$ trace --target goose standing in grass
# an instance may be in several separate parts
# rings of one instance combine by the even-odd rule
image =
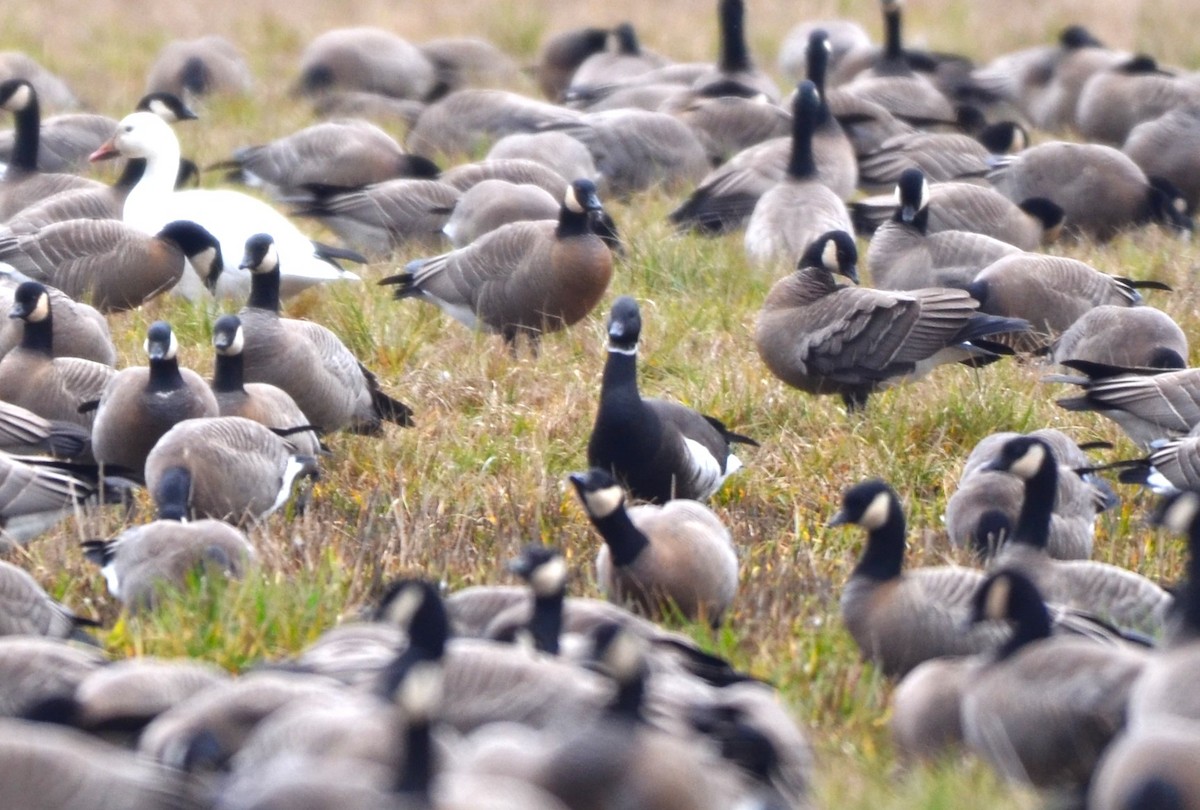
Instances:
[[[814,84],[807,81],[798,86],[793,114],[796,128],[786,176],[780,183],[760,197],[747,224],[744,240],[746,254],[753,263],[763,265],[777,262],[794,263],[818,236],[833,229],[853,234],[853,225],[845,205],[839,197],[818,178],[812,147],[813,133],[821,108],[821,101]]]
[[[651,504],[626,507],[624,492],[611,473],[595,467],[587,473],[574,473],[569,477],[591,521],[605,542],[596,560],[598,581],[609,599],[618,603],[630,603],[653,616],[677,610],[688,620],[705,620],[716,627],[732,604],[738,585],[738,561],[729,531],[711,510],[694,500],[672,499],[661,505]]]
[[[176,424],[187,419],[218,416],[219,406],[206,381],[196,372],[179,366],[177,338],[168,323],[157,321],[149,326],[144,346],[149,360],[149,367],[129,367],[115,374],[104,387],[97,404],[93,429],[93,450],[98,463],[122,467],[135,476],[141,477],[149,453],[161,437]]]
[[[101,188],[101,183],[71,174],[40,172],[38,166],[40,131],[40,112],[37,94],[30,82],[24,79],[10,79],[0,84],[0,109],[14,113],[16,134],[11,157],[0,183],[0,221],[5,221],[26,207],[53,194],[72,188]]]
[[[379,433],[385,420],[402,426],[412,426],[412,408],[384,393],[374,374],[358,361],[341,340],[328,329],[314,322],[280,317],[281,255],[270,234],[257,234],[246,240],[241,267],[249,271],[252,279],[249,299],[239,314],[242,326],[242,357],[244,380],[269,383],[287,391],[308,418],[310,426],[329,432],[344,430],[367,434]]]
[[[110,367],[94,361],[75,357],[54,357],[54,312],[48,290],[37,281],[25,281],[17,288],[9,318],[23,320],[23,331],[20,344],[0,360],[0,399],[31,410],[46,419],[69,422],[88,428],[93,426],[93,414],[80,412],[81,405],[98,398],[116,372]]]
[[[856,281],[857,247],[849,233],[834,231],[820,235],[800,258],[797,270],[774,284],[757,319],[755,338],[759,354],[771,373],[792,387],[814,394],[839,394],[849,411],[864,408],[870,394],[902,380],[921,376],[942,363],[985,364],[999,356],[970,342],[1029,328],[1027,322],[977,313],[978,303],[963,290],[935,288],[905,292],[893,292],[836,284],[834,272]]]
[[[570,326],[588,315],[606,291],[612,272],[612,251],[593,230],[591,214],[602,210],[593,182],[581,178],[568,186],[556,221],[517,222],[499,228],[464,248],[432,258],[410,262],[401,274],[383,279],[380,284],[397,285],[396,299],[414,297],[429,300],[465,326],[501,334],[508,345],[514,345],[517,335],[524,333],[536,342],[541,334]]]
[[[32,278],[57,288],[73,298],[90,301],[104,313],[133,309],[175,286],[183,276],[186,264],[190,266],[210,292],[215,291],[224,267],[219,243],[213,235],[194,222],[178,221],[169,223],[152,237],[117,220],[79,219],[50,225],[35,232],[0,238],[0,260]]]
[[[643,399],[637,387],[637,350],[642,324],[638,304],[632,297],[622,296],[614,302],[609,320],[607,358],[601,383],[600,402],[587,449],[588,464],[613,474],[629,490],[632,497],[661,504],[675,498],[705,501],[719,489],[726,477],[741,468],[741,462],[731,449],[731,443],[758,444],[751,439],[728,430],[720,421],[679,404],[659,399]]]
[[[179,143],[169,125],[153,113],[137,112],[121,120],[116,135],[91,155],[94,161],[118,154],[147,160],[145,173],[126,198],[123,217],[125,223],[148,233],[157,233],[166,223],[176,220],[191,220],[203,226],[219,240],[223,257],[240,255],[248,237],[263,231],[271,232],[279,244],[278,249],[288,268],[281,291],[284,296],[293,295],[310,286],[338,279],[358,279],[354,274],[343,270],[334,263],[335,258],[362,259],[355,254],[315,243],[303,234],[288,219],[265,203],[235,191],[204,189],[175,192],[174,187],[179,165]],[[249,292],[249,274],[230,266],[221,276],[217,292],[224,297],[242,298]],[[188,271],[176,289],[180,294],[193,299],[203,294],[200,280],[194,271]]]
[[[319,471],[316,458],[296,453],[286,441],[264,425],[241,417],[189,418],[175,425],[156,442],[145,461],[145,480],[160,512],[179,520],[193,515],[245,525],[259,522],[280,508],[291,498],[295,484],[300,478],[317,478]],[[182,504],[187,511],[178,517]]]

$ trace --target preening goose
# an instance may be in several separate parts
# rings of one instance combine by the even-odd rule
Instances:
[[[296,432],[295,429],[309,425],[308,418],[288,393],[275,385],[258,382],[244,383],[243,354],[245,339],[240,319],[235,315],[224,315],[213,324],[213,342],[215,357],[212,387],[218,403],[220,416],[238,416],[257,422],[273,430],[286,431],[285,441],[296,453],[314,457],[320,454],[322,449],[315,429]]]
[[[71,357],[54,357],[53,310],[49,293],[43,285],[35,281],[26,281],[17,288],[9,318],[23,320],[24,328],[20,344],[0,359],[0,399],[28,409],[46,419],[69,422],[90,428],[94,421],[92,413],[80,413],[80,405],[97,399],[115,373],[111,367],[94,361]]]
[[[597,576],[602,589],[611,601],[634,604],[653,616],[676,609],[687,619],[703,619],[717,626],[731,605],[737,589],[738,577],[737,556],[728,530],[711,510],[694,500],[672,499],[661,505],[651,504],[626,507],[624,491],[609,472],[595,467],[587,473],[572,474],[570,480],[604,543],[597,557]]]
[[[0,84],[0,109],[14,113],[16,135],[10,160],[0,185],[0,221],[5,221],[27,206],[58,192],[73,188],[100,188],[102,184],[76,175],[39,172],[38,165],[40,130],[40,114],[38,98],[32,84],[24,79],[10,79]]]
[[[215,291],[224,267],[219,243],[211,233],[193,222],[179,221],[168,223],[153,237],[117,220],[79,219],[50,225],[35,232],[0,238],[0,260],[34,279],[57,288],[73,298],[88,300],[103,312],[115,312],[134,308],[175,286],[183,276],[186,260],[209,291]]]
[[[335,334],[317,323],[280,317],[281,256],[270,234],[256,234],[246,241],[241,267],[250,271],[252,280],[250,298],[239,314],[243,331],[243,372],[245,381],[270,383],[289,393],[313,426],[325,431],[347,430],[368,434],[379,433],[385,420],[404,426],[412,425],[412,408],[384,393],[374,374],[360,363]]]
[[[850,488],[843,494],[842,507],[830,522],[831,527],[851,523],[862,526],[868,533],[866,547],[841,594],[841,616],[865,659],[874,662],[887,676],[903,676],[925,660],[950,655],[964,655],[992,649],[1004,638],[1000,628],[985,626],[972,629],[967,626],[972,596],[984,578],[983,572],[959,566],[939,566],[903,571],[906,536],[905,519],[900,502],[893,490],[881,481],[867,481]]]
[[[772,373],[787,384],[813,394],[839,394],[850,411],[864,407],[870,394],[901,380],[922,375],[941,363],[982,364],[998,356],[968,342],[1029,328],[1027,323],[1015,319],[997,318],[976,312],[979,304],[964,291],[936,288],[901,293],[836,284],[834,272],[856,281],[857,248],[850,234],[833,230],[817,239],[800,259],[797,270],[774,284],[758,317],[754,337],[759,354]]]
[[[622,296],[614,302],[609,320],[607,357],[601,383],[599,407],[588,444],[588,464],[615,475],[634,498],[662,504],[676,497],[704,501],[718,490],[727,476],[741,468],[741,461],[732,452],[731,443],[758,444],[751,439],[730,431],[718,420],[674,402],[658,399],[644,399],[639,392],[637,380],[637,349],[642,325],[638,304],[632,297]]]
[[[920,169],[910,168],[901,173],[896,189],[896,208],[892,219],[878,228],[872,238],[868,249],[867,260],[873,284],[882,289],[912,290],[930,287],[966,287],[981,271],[1002,257],[1023,252],[1018,248],[985,235],[964,231],[928,232],[929,200],[929,182]]]
[[[821,109],[821,101],[813,82],[805,81],[798,87],[793,114],[796,126],[786,175],[780,183],[759,198],[747,224],[744,241],[746,252],[751,261],[760,265],[775,262],[795,263],[817,236],[834,229],[853,234],[853,227],[847,210],[841,199],[818,179],[812,146],[813,134]]]
[[[190,369],[180,368],[177,357],[179,343],[167,322],[156,321],[148,328],[145,345],[149,366],[125,368],[110,378],[98,399],[93,430],[93,451],[98,463],[121,466],[137,477],[142,474],[148,454],[162,436],[177,423],[187,419],[216,416],[219,410],[215,397],[202,377]]]
[[[579,178],[568,187],[556,221],[518,222],[501,227],[464,248],[437,257],[410,262],[401,274],[383,279],[380,284],[397,284],[396,299],[412,297],[427,299],[464,325],[500,334],[510,346],[521,332],[536,340],[543,332],[557,331],[582,319],[595,307],[607,288],[612,272],[612,251],[593,231],[591,214],[602,210],[593,182]]]
[[[1071,359],[1125,368],[1185,368],[1189,351],[1188,340],[1182,329],[1165,312],[1149,306],[1125,306],[1106,304],[1090,309],[1060,335],[1053,349],[1053,361],[1060,364]]]
[[[224,37],[215,34],[191,40],[173,40],[163,47],[148,71],[146,81],[146,92],[166,92],[181,98],[187,96],[196,97],[212,95],[236,95],[248,92],[253,84],[251,73],[243,55],[234,44]]]
[[[1009,439],[1000,450],[999,456],[983,468],[1009,471],[1024,481],[1024,498],[1012,536],[994,557],[990,566],[991,570],[1012,569],[1029,578],[1046,600],[1095,614],[1117,626],[1155,634],[1161,633],[1166,613],[1173,600],[1169,593],[1143,576],[1120,567],[1090,560],[1053,560],[1046,552],[1051,517],[1058,490],[1058,462],[1045,441],[1032,435]]]
[[[259,522],[289,501],[298,478],[317,477],[319,472],[316,458],[298,454],[279,436],[262,424],[240,417],[215,417],[184,420],[174,426],[157,441],[145,460],[145,479],[161,514],[172,517],[178,515],[181,500],[186,506],[186,513],[176,519],[194,515],[244,525]]]
[[[1013,624],[1012,637],[997,650],[996,659],[977,670],[963,692],[961,718],[966,744],[1008,779],[1043,787],[1079,788],[1086,786],[1102,752],[1123,725],[1130,688],[1147,662],[1147,652],[1127,647],[1103,646],[1079,639],[1050,637],[1050,615],[1035,584],[1016,570],[1000,570],[981,585],[973,601],[972,621],[1007,620]]]
[[[358,278],[332,263],[332,256],[346,257],[355,255],[316,244],[298,230],[288,219],[265,203],[241,193],[227,190],[198,189],[176,192],[174,186],[179,164],[179,143],[169,125],[153,113],[137,112],[123,119],[112,139],[91,156],[94,161],[117,154],[147,159],[145,174],[126,198],[123,217],[125,223],[148,233],[157,233],[166,223],[177,220],[191,220],[203,226],[218,239],[223,256],[239,256],[250,235],[264,231],[272,233],[288,268],[281,290],[285,296],[294,294],[309,286],[327,281]],[[220,296],[242,298],[249,292],[249,274],[231,266],[221,276],[217,292]],[[200,281],[194,272],[185,272],[185,279],[176,287],[180,293],[192,299],[201,294]]]

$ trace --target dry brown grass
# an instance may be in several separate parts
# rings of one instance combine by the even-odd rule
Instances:
[[[766,373],[751,340],[754,316],[772,280],[745,265],[738,235],[714,241],[672,235],[663,220],[676,198],[651,194],[612,208],[632,246],[609,294],[635,294],[643,303],[645,326],[641,372],[644,392],[676,398],[762,440],[762,449],[742,453],[748,467],[715,500],[741,548],[742,588],[734,614],[720,631],[690,630],[741,665],[779,685],[821,752],[817,789],[821,806],[962,807],[967,795],[974,806],[1032,806],[1032,796],[1005,788],[976,763],[954,761],[937,768],[897,769],[885,732],[888,685],[861,661],[838,621],[836,598],[862,543],[857,532],[825,529],[843,488],[869,475],[890,479],[910,506],[913,565],[951,559],[939,519],[965,453],[981,436],[996,430],[1058,425],[1080,439],[1110,439],[1124,455],[1135,451],[1109,423],[1057,409],[1037,363],[1003,363],[977,373],[955,368],[873,399],[868,416],[849,420],[838,403],[792,392]],[[460,585],[499,580],[500,563],[533,537],[565,547],[579,593],[596,594],[591,565],[597,542],[563,477],[583,464],[603,360],[603,308],[572,331],[545,339],[540,355],[511,358],[496,339],[469,333],[428,306],[391,300],[370,283],[310,293],[288,309],[333,327],[417,414],[417,427],[373,439],[337,435],[311,510],[295,521],[279,515],[254,537],[264,556],[263,576],[207,594],[195,588],[147,617],[124,618],[77,550],[78,541],[147,517],[145,505],[135,515],[85,515],[14,556],[68,603],[115,624],[105,640],[114,654],[203,655],[233,668],[293,652],[374,595],[384,578],[414,571]],[[573,0],[319,3],[312,0],[193,3],[64,2],[11,4],[0,13],[9,40],[64,74],[93,107],[117,114],[140,94],[145,67],[168,38],[222,32],[246,48],[260,83],[255,101],[214,101],[201,122],[180,128],[185,151],[205,164],[223,158],[236,146],[270,139],[312,121],[310,111],[285,93],[303,43],[328,26],[379,24],[416,40],[447,35],[485,35],[527,61],[543,34],[573,25],[633,19],[647,44],[681,59],[709,58],[715,39],[710,3],[687,0],[587,4]],[[1084,19],[1103,39],[1195,65],[1198,45],[1181,34],[1200,25],[1200,6],[1180,0],[988,4],[938,1],[912,3],[907,29],[914,40],[984,58],[1019,45],[1045,41],[1064,23]],[[1152,298],[1196,334],[1196,249],[1149,230],[1104,247],[1069,245],[1060,249],[1121,275],[1168,280],[1177,292]],[[1144,499],[1127,491],[1125,504],[1101,521],[1096,556],[1169,579],[1180,571],[1181,548],[1143,528]],[[145,325],[158,317],[176,324],[186,365],[207,372],[209,326],[217,309],[161,300],[112,320],[123,361],[138,364]],[[769,67],[784,33],[798,19],[853,13],[876,32],[875,3],[750,1],[752,40]],[[367,278],[381,278],[413,256],[403,252],[366,270]]]

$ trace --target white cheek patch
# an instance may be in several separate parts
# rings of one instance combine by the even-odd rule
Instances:
[[[11,111],[18,111],[26,109],[32,101],[32,90],[29,85],[21,85],[10,97],[4,106]]]
[[[242,353],[244,349],[244,334],[243,329],[240,325],[236,331],[234,338],[227,351],[228,354],[236,355]]]
[[[567,566],[563,557],[558,556],[537,567],[532,574],[530,582],[533,589],[538,595],[552,595],[560,591],[565,584],[567,573]]]
[[[569,186],[565,195],[563,205],[576,214],[581,214],[585,211],[577,197],[573,186]]]
[[[1043,446],[1039,444],[1031,444],[1024,454],[1011,465],[1011,472],[1024,480],[1032,478],[1042,466],[1046,456],[1046,452]]]
[[[35,323],[44,321],[50,314],[50,301],[47,293],[43,292],[39,296],[36,304],[33,310],[28,317],[27,320]]]
[[[598,490],[585,493],[584,497],[588,512],[596,518],[604,518],[610,515],[620,507],[624,500],[624,494],[620,486],[612,486]]]
[[[420,589],[414,586],[407,586],[391,602],[386,612],[387,620],[398,626],[407,627],[411,622],[413,617],[422,604],[424,596]]]
[[[1193,493],[1185,493],[1177,498],[1164,514],[1162,523],[1170,530],[1179,534],[1186,534],[1200,509],[1200,497]]]
[[[170,339],[165,358],[169,360],[177,358],[178,348],[178,342],[173,330],[170,334]]]
[[[929,184],[927,179],[924,179],[922,184],[918,209],[923,210],[928,205],[930,192],[929,191]]]
[[[208,278],[211,274],[213,265],[216,255],[216,249],[212,247],[208,247],[189,258],[193,267],[202,278]]]
[[[443,689],[442,684],[443,677],[440,663],[422,662],[414,665],[401,682],[398,699],[401,706],[410,719],[429,719],[436,711],[441,701]]]
[[[604,661],[614,677],[618,680],[624,680],[633,676],[638,670],[642,657],[641,640],[632,633],[625,631],[620,631],[613,638],[604,656]]]
[[[887,522],[891,504],[891,498],[887,492],[881,491],[874,497],[862,516],[859,522],[861,526],[869,531],[875,530],[881,527]]]
[[[839,266],[837,253],[838,253],[836,241],[829,238],[824,247],[821,256],[822,265],[827,269],[832,270],[836,270]]]
[[[1006,575],[994,579],[986,597],[985,608],[985,616],[990,619],[998,620],[1006,617],[1008,612],[1007,608],[1011,591],[1011,581]]]
[[[264,270],[269,272],[279,267],[279,258],[276,244],[272,243],[269,247],[260,265]]]
[[[176,117],[173,110],[160,99],[153,99],[148,106],[150,112],[167,121],[173,121]]]

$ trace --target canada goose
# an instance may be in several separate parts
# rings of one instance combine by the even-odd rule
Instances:
[[[86,219],[59,223],[34,232],[0,239],[0,259],[34,279],[58,288],[71,297],[90,301],[103,312],[115,312],[134,308],[175,286],[183,276],[186,259],[209,291],[214,291],[223,270],[220,244],[212,234],[196,223],[185,221],[170,222],[151,237],[119,221]]]
[[[791,264],[797,261],[811,243],[826,231],[839,230],[853,234],[853,226],[846,208],[841,199],[818,179],[812,149],[812,135],[822,106],[814,83],[805,81],[798,87],[793,112],[796,127],[786,175],[781,182],[759,198],[747,223],[744,242],[747,255],[752,262],[760,265],[780,261]]]
[[[515,184],[502,180],[485,180],[469,188],[456,202],[443,230],[454,247],[462,248],[484,235],[511,222],[556,219],[560,206],[555,198],[540,187],[528,184]]]
[[[240,417],[189,418],[175,425],[156,442],[145,461],[145,479],[162,517],[184,519],[190,514],[243,525],[259,522],[280,508],[291,498],[295,482],[301,478],[318,478],[319,469],[315,458],[298,454],[280,437],[262,424]]]
[[[299,454],[316,457],[323,451],[315,430],[293,431],[309,424],[308,419],[292,397],[284,390],[274,385],[256,382],[244,383],[243,353],[245,341],[241,320],[235,315],[224,315],[213,324],[213,342],[215,358],[212,388],[217,400],[221,416],[238,416],[257,422],[273,430],[288,431],[284,441]]]
[[[172,426],[186,419],[217,416],[219,409],[215,397],[202,377],[192,370],[178,367],[178,343],[170,325],[161,320],[150,324],[144,346],[149,360],[149,367],[131,367],[118,372],[109,379],[98,399],[93,428],[93,451],[98,463],[123,467],[136,477],[141,475],[151,449]]]
[[[829,45],[829,63],[833,68],[848,54],[854,51],[871,47],[870,37],[859,23],[845,19],[829,19],[802,22],[793,27],[786,35],[779,49],[778,64],[780,71],[791,80],[798,81],[812,75],[806,74],[813,34],[822,30]]]
[[[98,622],[78,616],[63,605],[52,599],[30,574],[10,563],[0,561],[0,592],[3,596],[4,609],[0,614],[0,636],[21,635],[83,640],[89,639],[79,628],[100,626]]]
[[[1083,640],[1050,637],[1050,616],[1034,583],[1015,570],[1000,570],[981,585],[973,601],[972,621],[1008,620],[1014,624],[1012,637],[999,648],[995,661],[977,671],[963,693],[961,714],[964,737],[969,747],[1010,780],[1026,782],[1041,787],[1084,787],[1105,747],[1122,726],[1130,687],[1148,659],[1144,651],[1097,645]]]
[[[1147,176],[1163,177],[1178,189],[1194,211],[1200,204],[1200,134],[1200,111],[1194,108],[1174,109],[1157,118],[1137,125],[1125,140],[1122,149]]]
[[[413,153],[432,157],[436,155],[467,155],[475,153],[483,146],[513,132],[532,132],[545,125],[557,123],[571,123],[579,120],[579,113],[503,90],[469,88],[454,92],[430,105],[422,112],[406,138],[407,148]]]
[[[338,684],[356,687],[371,688],[384,668],[395,658],[396,651],[407,643],[405,631],[399,627],[374,621],[350,621],[332,627],[303,649],[293,662],[299,672],[318,675]]]
[[[1177,370],[1143,369],[1128,369],[1068,359],[1063,365],[1082,372],[1084,376],[1049,377],[1050,381],[1070,383],[1081,387],[1080,395],[1056,400],[1058,405],[1070,411],[1095,411],[1112,420],[1136,443],[1144,448],[1151,448],[1158,440],[1186,436],[1200,421],[1200,370],[1189,368]]]
[[[558,654],[566,585],[567,565],[560,550],[531,543],[523,549],[518,557],[509,563],[508,568],[522,578],[529,586],[534,598],[531,619],[525,631],[528,635],[534,649],[552,655]]]
[[[1024,318],[1032,325],[1031,334],[1022,338],[1020,345],[1024,351],[1043,351],[1050,348],[1058,337],[1095,306],[1107,305],[1131,307],[1142,301],[1137,288],[1165,288],[1160,282],[1132,281],[1103,273],[1080,261],[1065,257],[1019,252],[1001,257],[983,268],[965,287],[980,304],[981,311],[1000,316]]]
[[[1137,124],[1153,120],[1175,109],[1200,104],[1200,85],[1160,69],[1153,58],[1139,55],[1128,61],[1092,75],[1083,87],[1077,103],[1075,122],[1080,133],[1089,141],[1120,147]]]
[[[570,84],[565,92],[569,95],[578,88],[585,88],[595,84],[609,84],[635,78],[646,72],[667,64],[667,60],[660,55],[642,48],[632,23],[625,22],[618,25],[610,32],[612,50],[607,49],[590,55],[581,63],[572,75]]]
[[[80,101],[61,78],[51,72],[25,53],[18,51],[6,51],[0,54],[0,81],[18,78],[22,78],[30,82],[37,92],[40,99],[51,109],[75,109],[80,107]]]
[[[48,421],[29,410],[13,404],[0,401],[0,452],[19,455],[47,455],[64,459],[79,459],[90,451],[90,431],[73,423]]]
[[[1061,334],[1053,349],[1053,361],[1060,364],[1068,360],[1079,360],[1119,367],[1185,368],[1189,350],[1187,337],[1170,316],[1158,309],[1148,306],[1129,307],[1112,305],[1102,305],[1089,310]]]
[[[581,178],[568,186],[556,221],[517,222],[499,228],[466,247],[437,257],[409,262],[401,274],[383,279],[380,284],[397,284],[396,299],[415,297],[427,299],[469,328],[479,328],[502,335],[506,343],[513,347],[518,333],[526,333],[535,342],[542,333],[562,329],[584,318],[597,304],[607,288],[612,272],[612,252],[593,231],[589,213],[603,210],[592,182]]]
[[[445,37],[421,42],[417,47],[434,65],[437,78],[436,85],[429,97],[434,98],[468,86],[498,86],[514,84],[519,74],[519,68],[510,56],[489,41],[474,37]]]
[[[290,199],[302,194],[313,185],[349,190],[403,176],[433,178],[438,174],[438,167],[427,159],[406,153],[393,138],[376,125],[362,119],[318,123],[266,144],[237,149],[230,160],[221,162],[212,167],[232,170],[228,176],[253,187],[261,187],[278,199]]]
[[[532,133],[512,133],[495,142],[485,157],[485,161],[517,159],[529,160],[542,163],[564,178],[585,178],[600,182],[599,173],[591,153],[584,144],[566,133],[552,130]]]
[[[943,182],[930,185],[926,232],[930,234],[946,231],[965,231],[987,235],[1026,251],[1035,251],[1057,239],[1063,220],[1063,210],[1045,198],[1031,198],[1018,205],[989,187],[962,182]],[[872,233],[895,213],[895,199],[893,194],[870,196],[851,204],[851,213],[859,235]]]
[[[1024,482],[1018,477],[1002,471],[985,469],[999,454],[1004,443],[1021,434],[1002,432],[989,435],[978,443],[966,461],[956,490],[947,501],[944,519],[950,540],[956,546],[973,548],[986,556],[995,553],[999,545],[1013,534],[1024,496]],[[1054,559],[1090,559],[1092,550],[1095,519],[1099,513],[1111,505],[1112,491],[1074,470],[1089,464],[1088,458],[1068,436],[1054,429],[1042,429],[1030,433],[1047,443],[1059,467],[1058,483],[1047,542],[1047,551]]]
[[[368,91],[391,97],[424,99],[434,90],[437,78],[434,64],[418,48],[392,33],[378,28],[358,27],[329,30],[319,35],[308,44],[301,56],[297,89],[302,94],[313,96],[332,89],[348,89]]]
[[[57,704],[73,695],[79,683],[89,674],[106,663],[105,655],[93,644],[73,644],[60,639],[27,634],[23,635],[0,636],[0,717],[19,717],[31,715],[38,707]]]
[[[889,728],[893,742],[901,755],[907,759],[935,760],[962,743],[963,737],[960,713],[962,694],[985,663],[987,652],[977,656],[931,658],[914,667],[901,679],[892,692]]]
[[[422,101],[411,99],[399,99],[370,92],[336,89],[323,92],[312,99],[315,114],[322,119],[363,118],[392,127],[396,127],[406,132],[410,130],[420,115],[428,105]]]
[[[1048,199],[1063,209],[1067,230],[1101,240],[1111,239],[1120,231],[1152,220],[1182,232],[1191,232],[1191,220],[1184,201],[1175,188],[1159,178],[1148,178],[1129,157],[1109,146],[1052,141],[1033,146],[1001,162],[987,177],[997,189],[1015,203],[1035,196]]]
[[[607,194],[623,198],[650,188],[664,187],[669,190],[688,186],[700,180],[710,168],[708,156],[699,138],[688,125],[669,113],[632,109],[617,109],[583,114],[579,120],[542,124],[541,131],[562,131],[585,144],[592,153],[598,173],[602,177]]]
[[[1096,810],[1194,810],[1200,806],[1200,783],[1195,772],[1195,762],[1200,753],[1200,725],[1188,722],[1160,722],[1154,727],[1137,726],[1125,729],[1106,750],[1096,770],[1089,788],[1087,806]],[[1129,725],[1137,723],[1133,717]]]
[[[729,86],[739,88],[737,94],[725,89],[724,95],[748,95],[765,94],[771,102],[778,103],[781,97],[778,88],[769,76],[754,66],[747,43],[745,28],[745,6],[743,0],[718,0],[717,9],[720,38],[719,56],[714,70],[697,77],[692,86],[693,92],[702,95],[712,95],[711,86]]]
[[[55,357],[78,357],[113,367],[117,359],[116,351],[105,316],[89,305],[76,302],[56,288],[46,287],[52,309],[58,316],[51,319],[52,351]],[[0,312],[6,307],[11,310],[16,301],[16,291],[29,278],[9,267],[0,263]],[[5,355],[18,346],[24,338],[25,320],[18,318],[9,318],[0,328],[0,356]]]
[[[539,48],[537,62],[531,70],[543,95],[552,102],[558,103],[562,100],[576,70],[591,55],[603,51],[608,41],[610,30],[596,27],[582,27],[556,33],[543,40]]]
[[[607,357],[601,383],[599,407],[588,443],[588,464],[615,475],[634,498],[662,504],[674,498],[704,501],[718,490],[726,478],[743,465],[731,449],[731,443],[758,445],[756,441],[728,430],[720,421],[674,402],[658,399],[643,399],[637,388],[637,349],[642,325],[638,302],[626,295],[615,300],[609,317]]]
[[[984,577],[982,572],[959,566],[939,566],[903,571],[905,540],[905,519],[898,496],[884,483],[876,480],[861,483],[844,492],[841,510],[830,520],[831,527],[854,522],[868,531],[867,546],[841,594],[841,617],[865,659],[874,662],[888,677],[903,676],[923,661],[943,656],[976,653],[994,647],[1004,636],[997,628],[983,626],[971,631],[966,625],[972,596]]]
[[[867,261],[874,285],[880,289],[912,290],[930,287],[949,287],[966,288],[982,270],[1004,256],[1023,253],[1019,248],[988,236],[967,231],[944,231],[928,234],[929,183],[921,169],[909,168],[901,173],[896,189],[896,208],[892,219],[879,227],[872,237],[868,248]],[[1020,316],[1020,313],[996,312],[992,314]]]
[[[250,70],[240,50],[226,38],[218,35],[210,35],[191,40],[175,40],[166,44],[158,54],[148,71],[146,81],[146,92],[167,92],[179,97],[217,95],[235,95],[247,93],[253,82]]]
[[[273,234],[289,267],[281,292],[286,296],[318,283],[340,279],[358,279],[355,275],[334,265],[331,257],[361,258],[350,252],[335,249],[312,242],[285,217],[265,203],[239,192],[217,189],[198,189],[175,192],[174,186],[179,164],[179,143],[170,126],[153,113],[136,112],[122,120],[114,137],[91,156],[94,161],[118,154],[147,159],[145,174],[126,198],[123,215],[125,223],[149,233],[157,233],[165,223],[177,220],[192,220],[205,228],[220,241],[222,256],[239,256],[249,235],[266,230]],[[241,297],[248,292],[249,274],[228,266],[221,275],[218,291],[222,296]],[[185,272],[185,276],[176,289],[181,294],[194,298],[201,294],[199,277],[193,272]]]
[[[1166,613],[1173,600],[1169,593],[1139,574],[1113,565],[1089,560],[1053,560],[1046,551],[1050,521],[1058,491],[1058,463],[1048,444],[1036,436],[1019,436],[1009,440],[1001,447],[999,456],[982,469],[1007,470],[1024,481],[1024,499],[1011,537],[993,558],[991,570],[1012,569],[1029,578],[1048,601],[1093,613],[1117,626],[1156,634],[1161,632]]]
[[[242,322],[242,367],[245,381],[270,383],[289,393],[314,427],[327,431],[347,430],[358,433],[374,434],[380,432],[384,419],[406,428],[412,425],[412,408],[384,393],[373,373],[357,360],[336,335],[318,323],[279,316],[280,256],[270,235],[263,233],[248,238],[241,266],[251,272],[250,297],[238,315]]]
[[[98,182],[70,174],[39,172],[38,167],[40,128],[40,114],[37,94],[32,84],[23,79],[10,79],[0,84],[0,108],[13,113],[16,133],[12,154],[0,185],[0,221],[5,221],[27,206],[52,194],[71,188],[102,187]]]
[[[678,499],[626,508],[624,491],[609,472],[595,467],[587,473],[576,473],[569,476],[593,525],[605,541],[597,557],[597,577],[608,598],[619,603],[633,603],[653,616],[674,605],[687,619],[703,619],[716,626],[732,603],[738,585],[738,564],[730,533],[712,511],[694,500]]]
[[[24,329],[20,344],[0,359],[0,399],[31,410],[46,419],[70,422],[92,428],[93,415],[79,412],[81,405],[98,397],[115,373],[111,367],[80,358],[55,357],[53,341],[53,312],[50,296],[45,287],[36,281],[26,281],[17,288],[9,317],[24,321]]]
[[[1186,437],[1171,439],[1159,439],[1152,442],[1150,454],[1144,458],[1115,462],[1104,467],[1125,467],[1118,479],[1123,483],[1139,484],[1158,494],[1170,495],[1185,491],[1200,491],[1200,438],[1193,429]]]
[[[100,567],[110,592],[132,611],[152,607],[162,588],[183,588],[190,573],[199,570],[215,570],[237,578],[252,564],[256,556],[253,548],[242,532],[219,520],[182,521],[188,514],[187,494],[183,491],[184,503],[158,503],[160,519],[148,524],[129,528],[111,540],[89,540],[84,543],[85,556]]]
[[[822,235],[804,253],[795,272],[774,283],[757,318],[755,340],[759,355],[773,374],[792,387],[814,394],[839,394],[849,411],[864,408],[870,394],[898,381],[922,375],[939,364],[952,362],[981,363],[997,358],[993,352],[973,346],[968,342],[1029,328],[1026,322],[978,314],[978,303],[964,291],[938,288],[899,293],[836,284],[834,272],[856,281],[857,248],[849,233],[834,231]]]
[[[394,179],[351,190],[314,190],[310,200],[300,203],[293,213],[298,216],[315,217],[332,230],[346,243],[371,257],[387,257],[408,243],[431,248],[440,246],[442,231],[460,195],[456,189],[438,180],[414,179]]]

